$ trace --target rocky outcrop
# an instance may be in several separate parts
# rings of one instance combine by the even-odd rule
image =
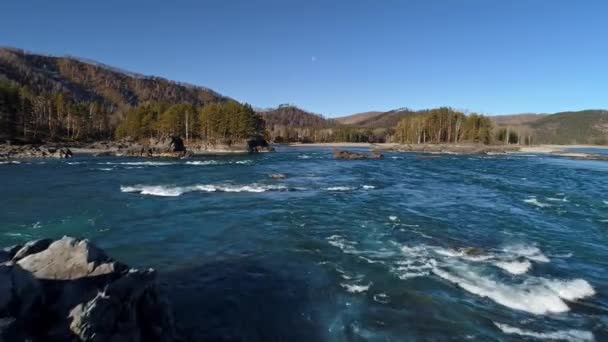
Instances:
[[[184,158],[192,156],[192,152],[187,150],[183,141],[180,137],[167,137],[165,138],[151,138],[145,142],[140,142],[127,138],[116,141],[107,141],[92,143],[85,148],[89,151],[94,151],[95,156],[132,156],[143,157]]]
[[[72,152],[69,148],[53,146],[39,145],[0,145],[0,160],[24,158],[68,158],[72,157]]]
[[[367,154],[343,150],[334,150],[333,155],[334,159],[378,159],[383,158],[383,155],[378,153]]]
[[[86,240],[65,237],[59,240],[37,240],[20,247],[3,250],[11,258],[0,265],[0,341],[26,340],[43,341],[171,341],[176,339],[175,327],[168,301],[157,286],[155,270],[137,270],[115,261],[94,245]]]
[[[272,152],[276,150],[269,145],[265,139],[261,137],[252,137],[254,138],[237,140],[229,139],[224,139],[204,141],[199,141],[188,146],[196,153],[205,154],[212,154],[219,153],[217,154],[230,153],[255,153]]]

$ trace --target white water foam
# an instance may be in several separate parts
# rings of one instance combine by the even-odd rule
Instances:
[[[364,185],[363,184],[362,189],[368,190],[375,189],[376,187],[372,185]]]
[[[142,162],[113,162],[99,163],[97,164],[116,165],[120,165],[139,166],[160,166],[175,165],[179,163],[172,162],[168,162],[148,161],[144,161]]]
[[[537,198],[535,197],[531,197],[523,201],[527,203],[536,206],[540,208],[550,207],[552,205],[545,203],[539,202]]]
[[[513,244],[515,245],[510,245],[503,248],[502,251],[508,254],[512,255],[516,257],[523,257],[530,260],[543,263],[547,263],[550,262],[550,259],[542,253],[539,247],[522,244]]]
[[[164,186],[121,186],[121,191],[129,193],[139,193],[143,195],[161,196],[170,197],[174,197],[179,196],[188,190],[185,190],[185,188]]]
[[[371,282],[366,285],[354,284],[341,283],[340,286],[344,288],[349,292],[354,293],[360,293],[365,292],[369,289],[372,284]]]
[[[255,184],[238,186],[232,185],[204,185],[185,186],[183,187],[176,186],[158,185],[145,185],[125,186],[121,186],[121,191],[124,192],[139,193],[145,195],[172,197],[179,196],[185,193],[192,192],[242,192],[259,193],[269,191],[278,191],[288,189],[283,185],[267,185]]]
[[[505,324],[493,322],[503,333],[512,335],[516,335],[535,338],[539,339],[552,340],[559,340],[583,342],[584,341],[595,341],[594,335],[591,332],[587,331],[571,329],[569,330],[562,330],[550,332],[538,332],[527,330],[522,329]]]
[[[21,164],[21,162],[17,161],[0,161],[0,164]]]
[[[566,197],[560,198],[551,197],[547,197],[546,200],[556,202],[569,202],[569,201]]]
[[[394,221],[398,220],[397,219],[397,216],[389,216],[389,220]]]
[[[567,312],[569,308],[564,299],[571,301],[591,296],[596,293],[589,283],[582,279],[578,279],[566,281],[560,280],[550,280],[542,278],[531,278],[524,283],[511,285],[498,282],[488,277],[477,274],[464,266],[455,267],[455,271],[450,272],[438,267],[433,269],[433,273],[441,278],[457,285],[463,289],[478,296],[490,299],[499,304],[510,308],[527,312],[538,315]]]
[[[494,263],[494,265],[512,274],[517,275],[525,274],[533,266],[529,260],[524,260],[522,261],[498,261]]]
[[[198,160],[194,161],[188,161],[184,164],[191,165],[203,166],[210,165],[216,165],[220,164],[218,161],[214,160],[205,160],[203,161]]]
[[[385,293],[379,293],[373,295],[373,300],[379,303],[386,304],[390,302],[390,297]]]
[[[353,187],[343,186],[335,186],[333,187],[329,187],[325,189],[328,191],[347,191],[354,190],[354,188]]]

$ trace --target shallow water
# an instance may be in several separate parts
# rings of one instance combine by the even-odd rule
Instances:
[[[82,236],[92,239],[117,259],[138,267],[150,266],[159,270],[164,285],[170,292],[179,322],[196,338],[257,341],[280,340],[374,341],[433,340],[608,340],[608,162],[537,156],[428,156],[387,152],[384,160],[333,161],[330,148],[287,148],[271,154],[198,158],[186,161],[75,156],[72,160],[35,160],[0,165],[2,195],[0,199],[0,244],[8,245],[39,237]],[[269,179],[271,173],[287,173],[286,180]]]

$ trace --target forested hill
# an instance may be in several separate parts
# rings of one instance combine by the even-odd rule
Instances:
[[[608,111],[604,110],[585,110],[576,112],[563,112],[545,116],[528,124],[533,129],[536,139],[536,143],[567,144],[608,144]]]
[[[283,104],[274,109],[264,110],[258,111],[266,123],[267,127],[278,126],[301,127],[325,127],[336,123],[332,120],[329,120],[318,114],[311,113],[292,105]]]
[[[147,110],[148,117],[142,117],[141,125],[146,126],[147,135],[157,134],[180,133],[178,127],[166,128],[170,123],[184,121],[188,123],[183,130],[196,136],[198,120],[193,121],[198,115],[188,118],[189,114],[174,110],[161,119],[161,115],[168,107],[186,104],[195,108],[212,103],[224,103],[231,100],[207,88],[184,84],[157,77],[149,77],[127,72],[101,64],[70,57],[59,57],[35,54],[12,48],[0,48],[0,140],[6,139],[28,141],[61,141],[106,139],[114,137],[118,127],[124,123],[129,113],[140,107],[155,108],[155,111]],[[244,107],[238,110],[250,111]]]
[[[27,87],[29,91],[37,94],[50,93],[63,93],[76,102],[99,102],[105,104],[111,104],[118,108],[152,102],[163,102],[172,103],[187,102],[194,105],[198,105],[225,99],[221,95],[207,88],[178,83],[163,78],[146,76],[127,72],[98,63],[83,60],[70,57],[58,57],[28,53],[22,50],[7,48],[0,48],[0,79],[7,79],[22,87]]]
[[[584,111],[561,112],[553,114],[527,114],[496,116],[490,117],[495,124],[500,129],[508,129],[513,133],[530,137],[531,142],[537,144],[599,144],[604,145],[608,144],[608,111],[604,110],[582,110]]]
[[[401,108],[385,112],[373,112],[357,114],[336,119],[336,121],[347,124],[347,123],[355,125],[359,127],[372,128],[390,128],[394,127],[404,118],[415,113],[415,111],[405,108]]]

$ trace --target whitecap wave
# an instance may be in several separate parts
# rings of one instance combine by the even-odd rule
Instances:
[[[546,200],[554,202],[569,202],[569,200],[565,197],[561,198],[551,197],[547,197]]]
[[[466,291],[481,297],[488,298],[501,305],[514,309],[540,315],[554,313],[560,313],[569,311],[569,307],[564,300],[573,301],[591,296],[596,293],[589,283],[582,279],[565,280],[552,280],[541,278],[531,278],[520,284],[511,284],[502,283],[472,271],[465,266],[454,267],[449,271],[439,267],[433,268],[433,273],[441,278],[457,285]]]
[[[352,293],[360,293],[368,291],[372,284],[371,282],[366,285],[355,284],[341,283],[340,286],[344,288],[349,292]]]
[[[390,302],[390,297],[385,293],[379,293],[373,295],[373,300],[379,303],[386,304]]]
[[[533,266],[529,260],[524,260],[522,261],[500,261],[494,262],[494,265],[512,274],[517,275],[525,274]]]
[[[195,161],[188,161],[184,164],[191,165],[203,166],[210,165],[216,165],[220,164],[218,161],[214,160],[208,160],[200,161],[202,160],[197,160]]]
[[[139,193],[143,195],[161,196],[170,197],[175,197],[187,192],[186,188],[181,187],[177,187],[163,186],[162,185],[156,186],[147,186],[138,185],[134,186],[121,186],[120,188],[122,192],[133,193]]]
[[[531,197],[529,198],[524,200],[524,202],[538,207],[541,208],[550,207],[551,205],[549,204],[540,202],[536,197]]]
[[[168,197],[174,197],[179,196],[185,193],[192,192],[240,192],[259,193],[269,191],[275,191],[288,190],[284,185],[265,185],[261,184],[241,185],[223,185],[201,184],[203,185],[184,186],[148,185],[121,186],[121,192],[139,193],[143,195],[161,196]]]
[[[21,164],[21,162],[17,161],[0,161],[0,164]]]
[[[493,322],[504,334],[516,335],[535,338],[539,339],[554,340],[577,341],[581,342],[586,341],[595,341],[594,335],[591,332],[587,331],[573,329],[567,330],[561,330],[549,332],[539,332],[521,329],[507,324]]]
[[[364,190],[371,190],[376,188],[375,186],[371,185],[361,185],[360,187],[346,186],[334,186],[325,188],[325,190],[330,191],[351,191],[359,189]]]
[[[547,263],[550,262],[550,259],[542,253],[542,252],[538,247],[524,244],[516,244],[512,245],[509,245],[503,248],[502,251],[507,254],[516,257],[523,257],[530,260],[543,263]]]
[[[356,188],[345,186],[335,186],[333,187],[329,187],[325,189],[328,191],[350,191],[355,189]]]
[[[115,162],[97,163],[103,165],[103,164],[108,165],[119,165],[138,166],[162,166],[175,165],[180,163],[173,162],[169,162],[149,161],[142,161],[138,162]]]

